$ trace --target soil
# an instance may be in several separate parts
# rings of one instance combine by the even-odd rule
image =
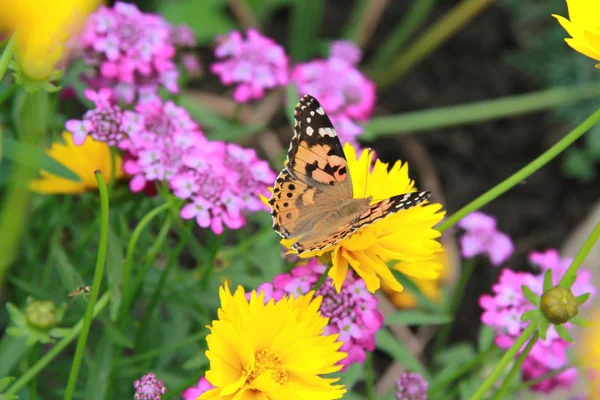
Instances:
[[[392,114],[493,99],[542,89],[540,83],[507,65],[502,60],[508,53],[518,50],[516,34],[511,28],[510,14],[494,4],[398,82],[379,92],[376,114]],[[515,172],[541,154],[573,127],[558,124],[547,112],[528,115],[473,125],[416,133],[410,138],[421,143],[432,162],[449,215]],[[524,182],[485,207],[483,211],[498,218],[498,227],[513,238],[517,250],[505,265],[517,270],[531,269],[526,260],[529,251],[561,246],[569,232],[585,218],[600,194],[600,187],[592,183],[584,184],[565,177],[561,170],[560,156]],[[478,331],[480,312],[477,300],[482,293],[489,292],[501,270],[482,260],[468,286],[455,326],[461,327],[452,332],[450,341],[475,340]],[[408,0],[391,0],[365,53],[366,61],[378,44],[382,43],[405,14],[412,1]],[[322,33],[327,37],[336,38],[347,20],[348,0],[329,0],[327,4]],[[407,136],[379,140],[370,144],[384,161],[392,162],[401,159],[414,162],[406,148]],[[434,21],[459,1],[440,0],[428,21]],[[271,27],[265,31],[285,43],[284,37]],[[412,169],[412,177],[419,183],[419,171]]]

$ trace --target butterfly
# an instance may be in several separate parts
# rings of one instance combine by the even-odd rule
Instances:
[[[276,179],[269,203],[273,220],[273,229],[285,239],[294,239],[292,247],[298,254],[323,250],[336,244],[359,229],[398,211],[410,208],[428,199],[431,193],[426,191],[400,194],[372,204],[372,198],[354,198],[351,176],[341,143],[329,118],[317,100],[309,95],[304,95],[296,106],[294,114],[295,121],[294,134],[288,152],[286,165]]]

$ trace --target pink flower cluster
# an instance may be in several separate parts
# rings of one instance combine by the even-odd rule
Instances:
[[[310,94],[317,98],[331,119],[341,140],[357,145],[356,137],[362,133],[363,129],[358,123],[367,120],[372,114],[376,99],[376,89],[375,84],[359,71],[356,65],[362,56],[360,50],[353,42],[343,41],[332,43],[328,59],[318,59],[296,65],[292,70],[291,79],[297,86],[300,94]]]
[[[201,395],[214,387],[207,381],[205,377],[201,377],[197,383],[196,386],[185,389],[182,394],[183,400],[197,400]]]
[[[532,252],[529,257],[530,261],[540,267],[542,273],[538,275],[522,272],[514,272],[508,269],[503,269],[500,276],[499,282],[492,287],[494,294],[481,296],[479,303],[484,310],[481,318],[483,323],[494,328],[496,332],[496,344],[503,349],[509,349],[528,323],[520,320],[523,313],[534,308],[526,299],[521,289],[522,285],[528,286],[534,293],[541,295],[543,291],[543,275],[549,268],[553,272],[553,284],[557,284],[571,262],[570,258],[561,258],[556,250],[551,249],[544,252]],[[531,380],[539,377],[553,370],[562,368],[568,364],[567,349],[572,345],[560,338],[552,325],[544,341],[540,340],[535,344],[522,366],[524,380]],[[559,387],[568,387],[574,383],[577,377],[577,371],[572,367],[551,378],[532,386],[532,390],[549,392]],[[596,290],[591,281],[591,271],[580,268],[577,279],[572,288],[573,294],[577,296],[587,293],[595,296]],[[568,329],[571,324],[566,324]]]
[[[136,391],[134,397],[135,400],[160,400],[162,395],[163,395],[167,392],[167,388],[164,385],[162,381],[158,381],[153,373],[146,374],[141,379],[134,382],[134,387]]]
[[[363,280],[353,276],[350,271],[339,294],[333,287],[332,281],[328,278],[316,292],[316,296],[322,296],[323,298],[320,308],[321,315],[330,318],[324,334],[339,334],[339,340],[344,343],[340,350],[348,353],[348,357],[340,361],[345,370],[350,364],[364,362],[366,355],[366,351],[373,351],[375,347],[375,333],[383,326],[383,315],[377,310],[378,302],[375,296],[368,292]],[[265,301],[272,299],[277,301],[287,294],[300,295],[308,293],[327,268],[319,263],[316,259],[311,259],[306,265],[296,266],[289,274],[281,274],[275,277],[273,283],[265,283],[258,287],[257,292],[264,291]]]
[[[476,211],[463,218],[457,225],[465,230],[465,232],[460,240],[461,251],[464,258],[470,258],[482,254],[488,256],[493,265],[498,266],[508,259],[514,251],[514,246],[509,236],[497,230],[496,219],[481,212]]]
[[[89,81],[95,88],[104,87],[111,87],[123,101],[133,103],[140,98],[153,98],[157,96],[159,87],[165,87],[170,93],[177,93],[179,89],[177,81],[179,75],[174,60],[176,52],[175,46],[183,43],[191,45],[196,43],[189,31],[184,33],[179,27],[173,28],[160,16],[141,12],[135,5],[121,2],[116,2],[113,8],[102,7],[87,19],[80,43],[85,63],[94,69],[96,76]]]
[[[411,372],[403,372],[397,380],[397,385],[396,400],[427,400],[427,392],[429,385],[428,383],[420,374]]]
[[[220,61],[215,63],[211,66],[211,71],[220,77],[223,84],[228,85],[237,84],[233,94],[234,99],[241,104],[253,99],[258,99],[264,96],[265,89],[270,89],[288,84],[288,58],[283,48],[271,39],[264,36],[254,29],[248,29],[245,39],[240,32],[234,31],[217,38],[217,44],[215,55]]]
[[[114,97],[109,89],[103,89],[98,92],[87,91],[86,95],[95,102],[96,108],[88,111],[81,120],[71,120],[67,122],[67,129],[74,133],[74,143],[81,144],[89,134],[95,139],[114,145],[127,152],[128,157],[123,166],[124,171],[133,177],[130,182],[130,189],[134,192],[141,192],[148,183],[167,183],[176,196],[188,201],[181,211],[181,216],[186,219],[194,218],[201,227],[210,227],[217,234],[223,233],[223,224],[232,229],[237,229],[245,224],[244,211],[257,211],[266,207],[259,201],[259,194],[268,195],[267,187],[276,179],[267,162],[259,159],[254,150],[244,149],[237,145],[207,140],[198,126],[184,109],[169,101],[163,103],[158,100],[138,104],[133,111],[123,111],[113,103]]]

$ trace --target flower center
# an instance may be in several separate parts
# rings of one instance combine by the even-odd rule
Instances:
[[[280,357],[276,354],[268,350],[262,350],[255,354],[255,366],[250,373],[246,381],[250,383],[265,372],[270,371],[270,378],[280,385],[286,382],[288,378],[288,374],[282,366]]]

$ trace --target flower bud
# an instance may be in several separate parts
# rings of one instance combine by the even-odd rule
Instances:
[[[554,324],[563,324],[578,314],[578,304],[576,299],[570,289],[559,287],[554,287],[542,293],[540,309],[548,321]]]
[[[27,324],[32,328],[47,331],[53,328],[57,323],[57,313],[55,305],[50,301],[33,301],[28,304],[25,311]]]

